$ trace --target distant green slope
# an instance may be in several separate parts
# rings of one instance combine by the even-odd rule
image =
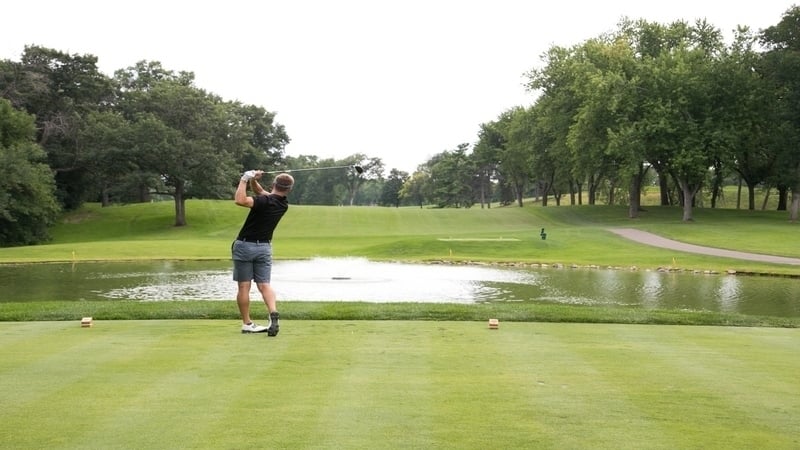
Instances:
[[[679,207],[648,207],[637,220],[627,219],[627,208],[612,206],[542,206],[526,204],[522,209],[517,206],[461,209],[354,207],[292,205],[276,232],[274,245],[276,258],[308,258],[316,256],[359,256],[374,259],[479,261],[653,267],[678,266],[682,268],[797,273],[800,269],[693,255],[649,247],[627,241],[607,231],[611,227],[635,227],[687,242],[737,250],[800,257],[800,245],[795,244],[800,232],[800,224],[789,223],[785,212],[695,209],[695,222],[681,223]],[[187,204],[187,226],[175,228],[173,203],[169,202],[124,205],[105,208],[93,203],[67,215],[53,230],[54,241],[46,245],[0,249],[0,262],[138,259],[228,259],[230,247],[248,211],[228,201],[190,200]],[[541,227],[547,231],[547,240],[540,239]]]

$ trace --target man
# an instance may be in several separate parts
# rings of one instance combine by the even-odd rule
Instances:
[[[236,239],[232,244],[233,278],[238,284],[237,303],[242,321],[242,333],[256,333],[267,332],[268,336],[277,336],[279,329],[279,315],[276,305],[276,296],[270,284],[271,278],[272,252],[271,242],[275,228],[288,209],[287,195],[292,190],[294,183],[293,177],[285,172],[274,177],[271,192],[266,191],[258,182],[264,173],[259,170],[251,170],[243,173],[235,194],[235,204],[251,209]],[[250,290],[253,279],[269,312],[270,322],[268,327],[258,325],[252,322],[249,311],[250,307]],[[255,196],[247,196],[248,184]]]

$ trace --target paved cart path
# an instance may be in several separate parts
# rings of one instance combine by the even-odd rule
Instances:
[[[800,265],[800,258],[794,258],[770,255],[751,253],[708,247],[685,243],[665,238],[649,232],[628,228],[611,228],[609,230],[618,235],[637,242],[653,246],[685,252],[755,261],[761,262],[794,265]]]

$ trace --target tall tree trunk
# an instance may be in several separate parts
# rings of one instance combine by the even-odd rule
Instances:
[[[595,176],[591,175],[588,181],[588,205],[595,205],[596,196],[596,192],[597,186],[595,182]]]
[[[480,172],[480,204],[482,210],[486,202],[486,188],[488,176],[485,169]]]
[[[109,190],[108,186],[104,186],[101,193],[101,206],[104,207],[110,206],[110,199]]]
[[[571,181],[570,180],[569,189],[570,205],[575,205],[576,197],[575,188],[575,184]]]
[[[789,190],[787,186],[783,185],[777,185],[778,195],[778,202],[776,210],[779,211],[786,211],[788,202],[788,192]]]
[[[137,196],[138,202],[142,203],[146,203],[150,202],[152,198],[149,186],[143,183],[140,183],[137,188]]]
[[[638,218],[638,214],[641,209],[641,188],[644,177],[647,171],[643,164],[639,164],[638,173],[631,178],[629,186],[629,218]]]
[[[543,185],[542,191],[543,197],[542,202],[542,206],[547,206],[548,202],[548,197],[553,188],[555,176],[555,170],[552,170],[549,174],[549,178],[546,182],[542,183]]]
[[[607,205],[614,205],[616,200],[615,196],[615,192],[616,186],[615,188],[615,183],[613,180],[609,180],[608,199]]]
[[[548,206],[548,200],[550,188],[550,185],[547,183],[540,183],[542,195],[541,204],[543,206]]]
[[[700,186],[699,182],[696,186],[692,186],[687,180],[680,179],[679,184],[681,188],[683,200],[682,203],[683,215],[682,220],[685,222],[693,221],[693,207],[695,195],[699,190]]]
[[[659,183],[660,195],[660,206],[670,206],[671,204],[669,193],[669,187],[667,174],[665,172],[657,171]]]
[[[184,191],[184,182],[182,181],[176,182],[174,198],[175,210],[175,226],[185,226],[186,224],[185,206]]]
[[[742,176],[738,177],[737,196],[737,204],[736,208],[737,210],[741,208],[741,201],[742,181]]]
[[[798,164],[795,169],[796,180],[793,187],[792,192],[792,198],[790,210],[790,220],[795,223],[798,219],[798,210],[800,207],[800,164]]]
[[[766,210],[767,203],[770,196],[771,189],[772,188],[768,187],[767,188],[762,204],[761,210],[763,211]]]
[[[722,186],[724,182],[724,178],[722,174],[722,164],[717,160],[714,165],[714,171],[713,182],[711,192],[711,208],[716,208],[717,200],[719,198],[722,196]]]

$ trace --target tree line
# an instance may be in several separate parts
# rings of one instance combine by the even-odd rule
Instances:
[[[382,160],[359,153],[340,160],[321,159],[315,155],[285,156],[289,134],[265,107],[225,100],[196,86],[193,72],[167,70],[159,62],[141,61],[108,77],[98,70],[96,56],[72,54],[37,46],[26,46],[19,61],[0,61],[0,246],[32,244],[48,240],[48,231],[62,211],[74,209],[88,201],[104,204],[172,200],[175,205],[175,226],[186,225],[186,200],[192,198],[230,199],[240,172],[247,168],[295,169],[360,164],[364,172],[327,170],[296,172],[297,188],[292,201],[303,204],[465,207],[495,203],[523,205],[523,198],[534,195],[545,206],[569,196],[570,204],[594,204],[602,193],[607,203],[628,204],[630,218],[639,215],[643,187],[651,182],[659,187],[661,205],[683,205],[683,220],[692,220],[692,210],[702,192],[710,198],[712,208],[725,186],[735,180],[747,186],[749,209],[754,209],[755,189],[762,185],[777,191],[779,210],[789,210],[791,220],[797,220],[800,197],[800,40],[800,9],[793,7],[786,11],[778,24],[757,32],[741,26],[728,45],[718,29],[704,21],[663,24],[623,19],[615,30],[570,47],[552,46],[542,57],[542,65],[526,74],[528,89],[537,97],[530,107],[515,106],[499,114],[496,120],[479,125],[476,143],[463,143],[433,156],[410,174],[392,168],[386,176]]]
[[[543,66],[526,73],[528,89],[539,94],[530,107],[514,107],[500,114],[495,121],[481,124],[477,141],[470,150],[466,144],[435,156],[404,184],[403,193],[409,198],[426,199],[443,206],[467,206],[492,200],[523,206],[523,197],[534,196],[545,206],[569,196],[570,204],[594,204],[601,193],[607,203],[627,204],[632,218],[640,213],[643,187],[652,183],[659,189],[661,205],[682,205],[682,219],[689,222],[701,194],[715,206],[724,186],[739,182],[747,188],[748,208],[755,209],[755,192],[758,187],[776,190],[779,210],[789,210],[790,220],[797,221],[800,196],[800,9],[793,7],[786,11],[779,23],[756,33],[741,25],[727,45],[720,31],[705,21],[663,24],[623,19],[616,30],[568,48],[553,46],[542,56]]]

